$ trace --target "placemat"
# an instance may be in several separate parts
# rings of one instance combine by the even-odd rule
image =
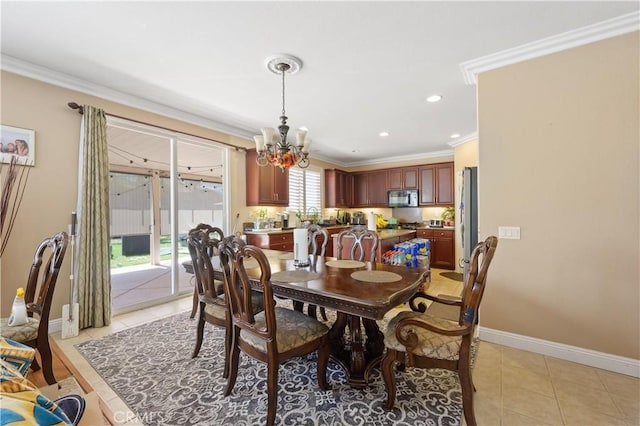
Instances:
[[[319,273],[302,270],[295,270],[291,271],[280,271],[272,274],[271,279],[276,281],[285,282],[303,282],[310,281],[316,279],[321,275],[317,274]]]
[[[340,268],[356,268],[365,266],[365,263],[360,261],[350,260],[332,260],[327,262],[326,261],[326,266]]]
[[[279,259],[284,260],[290,260],[294,259],[294,257],[293,253],[286,253],[278,256]]]
[[[351,274],[351,277],[355,279],[360,281],[380,283],[385,283],[398,281],[402,279],[400,275],[392,272],[384,271],[356,271]]]

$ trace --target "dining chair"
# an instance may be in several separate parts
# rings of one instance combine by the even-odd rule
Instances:
[[[231,344],[231,320],[227,300],[224,293],[224,281],[214,280],[214,259],[218,259],[219,251],[219,244],[223,234],[219,228],[204,224],[200,224],[195,228],[189,231],[188,238],[188,244],[193,266],[196,283],[196,290],[198,298],[199,309],[198,321],[196,333],[196,344],[192,355],[193,359],[199,354],[203,341],[205,323],[225,328],[225,361],[223,373],[223,377],[228,377],[229,367],[228,357]],[[256,294],[253,301],[257,312],[262,309],[262,299],[260,295]]]
[[[369,230],[364,225],[356,225],[339,233],[337,237],[337,253],[335,253],[337,259],[343,259],[343,248],[345,245],[345,239],[349,240],[352,244],[349,252],[350,256],[349,260],[356,260],[363,261],[367,253],[365,246],[366,246],[365,242],[369,240],[371,241],[371,245],[369,249],[369,259],[375,263],[379,241],[377,232]]]
[[[239,355],[241,351],[255,359],[267,364],[267,425],[273,425],[275,421],[278,392],[278,370],[281,363],[288,359],[305,355],[317,351],[317,374],[319,387],[323,390],[328,390],[326,375],[330,351],[328,337],[329,328],[324,324],[298,311],[276,306],[271,285],[271,270],[267,258],[261,249],[252,245],[247,245],[238,237],[229,237],[224,239],[220,245],[220,257],[225,279],[225,291],[227,295],[232,319],[233,329],[230,362],[230,371],[225,396],[230,395],[235,385],[239,365]],[[253,285],[258,286],[263,295],[264,312],[255,312],[250,301]],[[253,263],[259,273],[259,281],[252,285],[244,266],[249,262]]]
[[[188,238],[191,233],[200,229],[205,231],[209,231],[210,235],[217,236],[217,241],[221,240],[224,236],[223,232],[220,228],[211,226],[207,224],[201,223],[194,228],[189,231]],[[199,298],[197,282],[196,280],[196,285],[194,285],[193,302],[192,306],[192,310],[190,316],[193,319],[198,311],[199,303]],[[189,250],[191,257],[191,271],[193,274],[193,278],[197,280],[195,270],[195,262],[193,256],[191,245],[188,243]],[[222,282],[218,282],[221,294],[224,286]],[[185,270],[186,268],[189,273],[189,271],[185,266]]]
[[[399,363],[408,367],[427,368],[441,368],[456,372],[461,383],[464,415],[467,424],[471,426],[476,425],[473,403],[474,387],[471,374],[472,364],[472,348],[479,309],[486,284],[487,273],[495,252],[498,240],[495,236],[490,236],[483,242],[478,243],[473,251],[461,301],[459,303],[459,314],[457,320],[453,321],[430,315],[426,309],[425,300],[439,301],[437,297],[419,292],[410,299],[411,310],[400,312],[389,323],[384,335],[386,351],[381,364],[382,373],[387,393],[385,408],[390,409],[394,404],[396,392],[394,365]]]
[[[49,341],[49,319],[52,300],[59,272],[63,262],[69,239],[66,232],[61,232],[43,240],[36,249],[26,285],[24,299],[27,307],[28,323],[17,326],[8,326],[8,318],[2,318],[0,322],[1,336],[28,345],[36,349],[39,355],[44,378],[49,385],[57,382],[53,373],[52,354]],[[32,370],[36,371],[41,368],[35,358],[31,364]],[[41,269],[46,256],[45,268]],[[34,313],[38,315],[38,319],[33,317]]]
[[[309,244],[309,251],[310,255],[324,257],[326,252],[326,248],[330,238],[327,230],[316,224],[312,224],[308,226]],[[308,315],[314,318],[317,318],[317,305],[309,304],[307,309]],[[324,321],[328,320],[325,309],[324,307],[320,307],[320,314]]]

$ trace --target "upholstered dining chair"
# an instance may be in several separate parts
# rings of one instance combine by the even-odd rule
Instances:
[[[233,336],[230,360],[230,371],[225,396],[230,395],[236,382],[240,351],[267,364],[267,425],[273,425],[275,421],[278,395],[278,371],[280,363],[288,359],[305,355],[317,351],[317,372],[319,388],[328,390],[326,375],[330,351],[328,337],[329,328],[324,324],[298,311],[276,306],[271,285],[271,270],[267,259],[261,249],[252,245],[246,245],[240,238],[228,237],[220,244],[220,257],[225,277],[225,291],[228,297],[233,326]],[[248,263],[253,263],[252,268],[257,267],[260,273],[259,283],[264,301],[264,311],[259,313],[254,311],[250,302],[252,287],[245,268]]]
[[[316,224],[312,224],[308,226],[309,244],[309,253],[314,256],[324,257],[326,252],[326,248],[330,238],[327,230]],[[309,304],[307,309],[308,315],[314,318],[317,318],[317,306],[315,305]],[[320,313],[323,320],[327,321],[328,319],[324,308],[320,306]]]
[[[369,230],[364,226],[360,225],[356,225],[339,233],[337,237],[337,253],[334,255],[339,259],[343,258],[343,250],[345,243],[345,238],[352,240],[352,245],[349,252],[350,256],[349,259],[363,261],[365,258],[367,252],[365,246],[366,246],[365,242],[369,240],[371,241],[371,245],[369,249],[371,263],[376,261],[377,251],[379,240],[377,232]]]
[[[188,238],[188,243],[195,276],[199,307],[198,323],[196,333],[196,344],[192,355],[193,359],[199,354],[203,341],[204,327],[206,323],[225,328],[225,361],[223,373],[223,377],[228,377],[229,367],[228,357],[231,344],[231,320],[228,308],[227,300],[224,293],[224,282],[214,280],[214,261],[219,254],[218,246],[223,235],[221,229],[205,224],[200,224],[195,228],[189,231]],[[254,294],[255,311],[262,311],[262,297],[258,294]]]
[[[223,232],[219,228],[201,223],[188,232],[188,246],[195,278],[194,300],[199,308],[193,309],[199,313],[196,340],[196,345],[192,354],[192,358],[196,357],[200,351],[203,339],[204,327],[205,322],[227,328],[230,320],[227,314],[227,306],[224,296],[224,282],[213,280],[213,271],[212,258],[218,255],[218,243],[223,237]],[[227,371],[227,357],[225,357],[225,375]]]
[[[189,250],[191,257],[191,267],[193,275],[192,279],[196,280],[196,284],[194,285],[194,289],[192,309],[190,316],[190,318],[194,318],[198,311],[199,303],[199,298],[197,282],[197,278],[195,270],[195,261],[194,261],[192,249],[190,244],[188,244]],[[201,223],[194,228],[189,231],[188,238],[191,233],[200,229],[209,232],[210,237],[213,236],[219,241],[224,237],[224,233],[221,229],[217,227],[213,227],[207,224]],[[221,293],[223,292],[224,286],[221,280],[218,284]],[[217,256],[217,248],[215,253]],[[215,255],[211,253],[212,256]]]
[[[456,322],[425,313],[426,304],[425,299],[438,301],[436,297],[419,292],[410,299],[411,311],[400,312],[390,321],[384,335],[386,350],[381,367],[387,393],[386,408],[393,408],[396,392],[394,365],[400,363],[408,367],[448,369],[457,373],[461,384],[463,401],[463,409],[466,422],[469,426],[476,425],[473,403],[474,387],[471,374],[471,351],[478,312],[486,284],[487,273],[495,252],[498,240],[495,236],[490,236],[483,242],[478,243],[473,251],[469,270],[464,287],[462,298],[459,304],[459,315]]]
[[[49,319],[52,300],[59,272],[63,262],[68,243],[68,236],[66,232],[61,232],[43,240],[36,249],[26,285],[24,299],[27,307],[28,323],[23,325],[15,326],[8,326],[8,318],[2,318],[0,322],[1,336],[28,345],[36,349],[39,355],[44,378],[48,384],[55,384],[56,380],[53,372],[52,355],[49,340]],[[35,358],[30,367],[35,371],[41,369]],[[41,268],[46,259],[45,268]],[[33,314],[37,314],[38,318],[34,318]]]

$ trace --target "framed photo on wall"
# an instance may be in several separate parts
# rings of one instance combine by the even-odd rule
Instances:
[[[32,130],[4,125],[0,125],[0,161],[8,164],[13,156],[17,156],[19,164],[31,166],[35,166],[35,132]]]

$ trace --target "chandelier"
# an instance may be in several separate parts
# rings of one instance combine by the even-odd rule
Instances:
[[[261,129],[261,135],[254,136],[258,155],[256,159],[257,164],[262,167],[270,164],[284,170],[296,165],[301,168],[307,168],[310,163],[308,157],[311,141],[307,137],[307,129],[301,128],[296,130],[296,145],[291,144],[286,140],[290,128],[287,124],[287,117],[285,111],[285,74],[295,74],[302,66],[302,61],[294,56],[286,55],[276,55],[266,59],[265,64],[268,70],[282,76],[282,113],[277,133],[275,129],[266,127]]]

